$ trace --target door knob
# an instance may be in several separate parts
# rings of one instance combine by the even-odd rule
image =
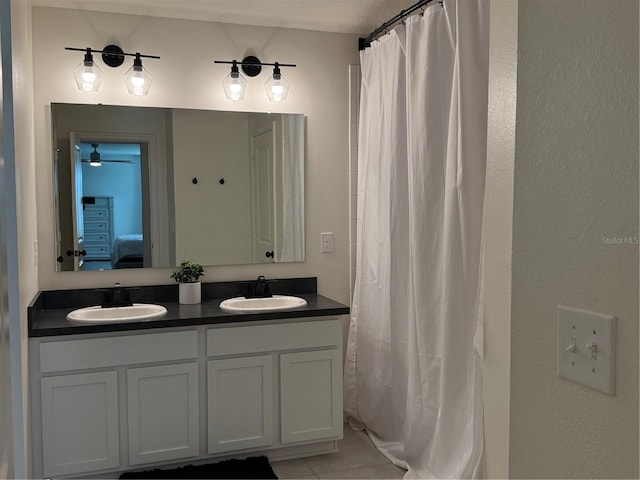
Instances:
[[[267,251],[265,254],[267,258],[274,258],[274,251]]]

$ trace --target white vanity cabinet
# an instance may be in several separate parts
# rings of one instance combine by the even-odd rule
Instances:
[[[210,362],[209,391],[209,442],[210,452],[225,451],[219,440],[225,437],[218,431],[232,431],[238,446],[255,441],[255,446],[268,444],[257,427],[262,424],[265,432],[269,432],[271,398],[277,396],[278,437],[274,443],[284,446],[315,441],[342,438],[342,357],[341,324],[337,319],[311,322],[232,327],[221,329],[210,329],[207,333],[207,351],[209,356],[232,356],[271,352],[269,356],[246,358],[232,358]],[[228,397],[229,406],[237,412],[237,419],[215,412],[219,407],[217,396],[226,388],[233,392]],[[271,361],[278,374],[278,382],[272,385],[276,391],[271,392],[271,384],[264,375],[271,372]],[[220,383],[219,365],[223,365],[226,370],[226,382]],[[211,370],[218,372],[212,376]],[[239,403],[234,407],[233,400]]]
[[[33,473],[35,477],[77,477],[203,461],[235,455],[265,454],[272,459],[294,458],[336,451],[336,442],[342,435],[342,322],[336,317],[313,318],[184,327],[164,329],[30,338],[32,409]]]
[[[41,380],[42,418],[42,435],[44,451],[44,462],[48,476],[54,476],[119,467],[118,398],[117,372],[113,371],[104,372],[46,377]]]
[[[339,437],[342,433],[342,350],[328,349],[317,351],[294,353],[284,353],[280,355],[280,399],[281,421],[281,440],[284,444]]]
[[[129,465],[135,465],[193,457],[199,454],[198,363],[179,364],[127,369],[127,382]]]
[[[30,340],[31,390],[33,441],[33,473],[36,478],[79,475],[91,472],[115,470],[140,463],[188,458],[199,455],[198,428],[198,332],[194,330],[146,333],[74,335]]]
[[[255,356],[224,359],[207,361],[208,407],[208,453],[212,454],[272,445],[273,438],[273,360],[272,355]]]

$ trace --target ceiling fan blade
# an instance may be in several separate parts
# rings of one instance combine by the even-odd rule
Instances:
[[[134,162],[129,160],[109,160],[101,159],[100,162],[103,163],[115,163],[134,164]],[[82,159],[82,162],[85,163],[89,163],[92,161],[88,159]]]

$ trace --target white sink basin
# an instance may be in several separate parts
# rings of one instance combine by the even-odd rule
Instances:
[[[224,300],[220,305],[221,309],[229,312],[252,313],[289,310],[301,307],[307,304],[306,300],[300,297],[279,295],[273,295],[272,297],[260,298],[253,298],[237,297]]]
[[[156,319],[162,317],[167,314],[167,309],[160,305],[135,303],[131,306],[121,307],[109,307],[103,308],[99,306],[95,306],[78,309],[71,312],[66,317],[69,322],[90,324],[111,323],[136,322]]]

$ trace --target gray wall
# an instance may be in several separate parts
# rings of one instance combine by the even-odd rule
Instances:
[[[551,477],[638,478],[638,244],[638,169],[638,2],[634,0],[521,0],[518,9],[518,69],[513,246],[511,353],[510,478]],[[616,393],[613,397],[561,379],[556,374],[556,304],[563,304],[618,316]],[[631,244],[607,245],[602,238],[631,237]]]

